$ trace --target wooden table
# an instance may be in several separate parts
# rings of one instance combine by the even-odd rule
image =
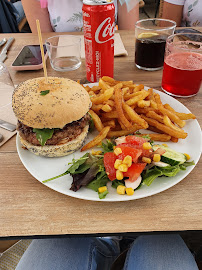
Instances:
[[[87,201],[69,197],[51,190],[32,177],[22,164],[18,156],[16,149],[16,139],[14,136],[10,141],[0,148],[0,237],[13,237],[40,236],[90,234],[105,234],[135,232],[168,231],[202,230],[202,186],[201,182],[202,178],[202,162],[200,161],[192,172],[185,179],[175,186],[157,195],[137,200],[125,202],[116,202],[112,203]],[[162,71],[148,72],[137,69],[134,64],[134,33],[128,31],[120,32],[124,44],[129,54],[129,57],[119,57],[115,58],[115,71],[114,78],[121,80],[131,80],[160,90],[161,84]],[[23,45],[28,44],[38,44],[38,39],[36,35],[28,34],[12,34],[15,40],[8,54],[8,58],[5,63],[9,67]],[[197,96],[186,99],[178,99],[196,115],[201,126],[202,124],[202,91],[200,91]],[[81,67],[76,71],[61,73],[52,70],[48,60],[48,74],[52,76],[64,76],[75,80],[80,79],[85,82],[85,64],[83,62]],[[33,77],[43,76],[43,71],[37,71],[17,72],[10,70],[11,76],[15,84]],[[52,34],[43,34],[44,40]],[[7,37],[12,36],[0,34],[0,38]]]

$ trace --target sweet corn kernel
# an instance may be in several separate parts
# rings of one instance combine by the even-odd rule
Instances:
[[[152,148],[151,144],[149,142],[145,142],[144,144],[143,142],[143,149],[148,150]]]
[[[93,155],[98,155],[102,154],[102,151],[98,150],[99,151],[92,150],[91,153]]]
[[[128,166],[125,164],[121,164],[120,166],[119,164],[118,170],[122,172],[127,172],[128,170]]]
[[[168,147],[168,145],[166,144],[161,144],[165,147]]]
[[[131,188],[126,188],[126,194],[130,196],[134,194],[134,190]]]
[[[101,193],[105,191],[107,191],[107,186],[103,186],[98,188],[98,192]]]
[[[124,164],[125,164],[129,167],[131,167],[132,163],[132,157],[128,155],[124,158],[123,163]]]
[[[158,154],[154,154],[153,159],[154,162],[159,162],[161,160],[161,156]]]
[[[118,180],[122,180],[123,178],[123,173],[121,171],[117,170],[116,173],[116,179]]]
[[[113,146],[113,150],[115,150],[116,146]]]
[[[146,157],[144,157],[143,156],[142,161],[149,164],[151,163],[151,159]]]
[[[189,154],[184,153],[184,154],[186,158],[186,160],[190,160],[190,158],[191,158]]]
[[[122,160],[118,159],[117,158],[114,164],[114,168],[117,169],[118,169],[119,165],[123,164],[122,163]]]
[[[122,185],[119,185],[117,188],[117,193],[121,195],[124,195],[126,190],[126,187]]]
[[[114,154],[117,156],[122,153],[122,152],[121,148],[118,147],[114,149]]]

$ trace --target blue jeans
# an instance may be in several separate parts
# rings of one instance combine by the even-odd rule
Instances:
[[[19,24],[25,16],[25,15],[21,1],[20,1],[13,3],[13,4],[16,10],[15,15],[18,25]]]
[[[23,255],[16,269],[17,270],[98,270],[108,270],[119,253],[119,248],[116,241],[111,238],[62,238],[60,239],[49,239],[33,240],[33,241]],[[152,235],[150,236],[140,236],[134,241],[128,252],[123,270],[197,270],[198,268],[194,259],[194,258],[179,235]]]

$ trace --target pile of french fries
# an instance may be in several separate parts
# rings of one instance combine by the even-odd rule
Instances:
[[[187,133],[182,129],[186,124],[184,120],[195,119],[195,115],[188,113],[189,114],[176,112],[169,104],[162,104],[162,102],[159,94],[154,92],[152,88],[145,90],[142,84],[137,85],[132,81],[117,81],[110,77],[104,76],[99,81],[99,85],[91,87],[85,85],[84,87],[89,94],[92,104],[92,106],[89,112],[93,120],[95,126],[99,133],[96,137],[82,148],[81,151],[89,149],[101,143],[106,138],[118,137],[133,134],[141,129],[149,130],[156,133],[142,134],[140,136],[149,135],[152,140],[165,142],[169,141],[178,142],[178,139],[184,139],[187,137]]]

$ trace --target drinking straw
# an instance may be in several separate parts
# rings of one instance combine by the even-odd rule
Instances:
[[[37,28],[38,35],[40,46],[42,59],[44,74],[45,79],[46,83],[48,83],[47,76],[46,62],[45,60],[44,51],[42,39],[40,24],[39,20],[38,19],[36,20]]]

